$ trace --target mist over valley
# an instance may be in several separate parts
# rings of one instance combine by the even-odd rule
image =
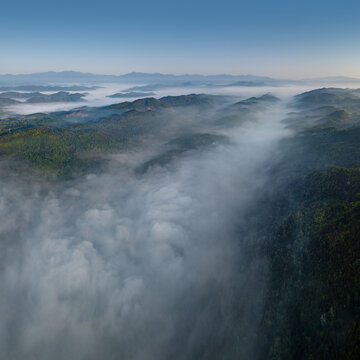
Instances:
[[[350,358],[357,357],[358,319],[357,294],[359,287],[357,274],[359,215],[358,195],[360,190],[358,137],[360,118],[360,94],[353,83],[346,88],[315,88],[310,85],[243,86],[231,85],[164,86],[131,90],[132,84],[55,84],[3,86],[0,99],[13,99],[17,104],[0,104],[0,215],[0,290],[0,353],[8,359],[290,359],[301,350],[303,358],[342,358],[350,352]],[[68,97],[81,94],[73,101]]]

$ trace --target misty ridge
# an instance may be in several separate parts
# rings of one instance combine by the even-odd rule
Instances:
[[[7,359],[286,359],[299,358],[357,358],[359,333],[359,244],[360,148],[358,144],[360,124],[360,94],[351,81],[347,88],[315,87],[305,81],[299,84],[272,84],[270,78],[202,78],[193,79],[131,74],[135,79],[119,85],[105,78],[68,82],[40,81],[43,76],[9,85],[5,79],[0,98],[14,100],[62,93],[58,104],[0,103],[0,213],[2,221],[0,228],[0,353]],[[80,103],[64,100],[68,96],[82,94]],[[255,86],[244,81],[260,81]]]

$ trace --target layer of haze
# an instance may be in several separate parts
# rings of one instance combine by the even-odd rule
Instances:
[[[264,94],[269,93],[282,98],[289,99],[294,95],[314,89],[314,85],[299,85],[277,86],[256,86],[252,87],[246,86],[202,86],[189,86],[185,87],[181,86],[168,87],[152,90],[153,95],[145,96],[143,95],[138,98],[148,97],[160,98],[170,95],[174,96],[181,95],[206,93],[207,94],[228,96],[233,97],[234,101],[244,99],[251,96],[260,96]],[[20,114],[47,113],[57,111],[69,110],[86,106],[91,107],[101,106],[128,101],[133,101],[137,98],[112,98],[108,96],[120,92],[125,92],[134,85],[132,84],[100,84],[100,88],[93,90],[87,90],[84,98],[85,102],[53,103],[25,103],[3,107],[3,109],[10,114]],[[336,86],[347,88],[355,88],[359,87],[359,83],[337,83]],[[334,84],[323,82],[319,82],[316,87],[332,87]],[[70,93],[77,93],[80,91],[70,91]],[[55,92],[43,92],[49,94]]]
[[[190,152],[166,167],[156,167],[141,176],[132,170],[159,151],[158,146],[146,144],[130,154],[113,154],[107,171],[56,183],[41,181],[35,177],[12,177],[4,161],[0,167],[0,213],[1,219],[0,266],[0,352],[5,359],[84,359],[164,360],[169,359],[255,359],[257,354],[256,331],[262,314],[267,264],[261,256],[249,256],[249,249],[261,243],[256,220],[252,219],[259,195],[263,193],[268,179],[267,172],[278,157],[278,141],[288,134],[281,121],[285,116],[286,111],[282,102],[250,117],[251,121],[230,129],[223,129],[221,133],[230,136],[230,143]],[[181,136],[183,129],[207,127],[206,118],[202,123],[188,111],[180,109],[169,120],[169,134]],[[170,126],[185,119],[185,125]]]

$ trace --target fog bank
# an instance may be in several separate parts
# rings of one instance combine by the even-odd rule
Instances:
[[[267,183],[267,172],[278,157],[278,141],[288,134],[281,121],[285,116],[285,106],[281,104],[261,113],[257,120],[226,131],[232,142],[205,150],[191,151],[164,167],[155,167],[142,176],[131,171],[141,162],[140,154],[113,155],[108,171],[57,183],[10,177],[5,170],[0,170],[0,214],[2,221],[0,229],[0,317],[0,354],[9,359],[213,359],[256,358],[256,334],[263,304],[267,264],[261,256],[249,256],[249,250],[260,242],[256,222],[248,218]]]

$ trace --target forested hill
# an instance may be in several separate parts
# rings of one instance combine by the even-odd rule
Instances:
[[[178,96],[167,96],[160,99],[146,98],[100,107],[85,107],[69,111],[36,114],[6,118],[0,120],[0,157],[13,159],[20,163],[20,167],[24,165],[35,166],[40,169],[62,176],[92,168],[94,161],[98,164],[98,158],[110,152],[126,152],[140,149],[146,138],[152,143],[165,143],[164,152],[168,154],[179,154],[207,143],[212,144],[225,137],[218,132],[234,123],[238,124],[252,119],[255,113],[261,111],[277,99],[271,96],[247,99],[232,105],[233,99],[224,97],[201,94],[191,94]],[[187,141],[180,141],[184,135]],[[171,142],[179,137],[179,141]]]
[[[283,159],[273,175],[279,186],[270,201],[274,213],[269,222],[271,235],[266,250],[270,263],[270,282],[266,307],[259,336],[263,346],[263,359],[360,359],[360,128],[360,94],[359,90],[329,89],[323,88],[299,95],[293,104],[296,110],[290,114],[286,124],[294,131],[294,136],[282,141]]]

